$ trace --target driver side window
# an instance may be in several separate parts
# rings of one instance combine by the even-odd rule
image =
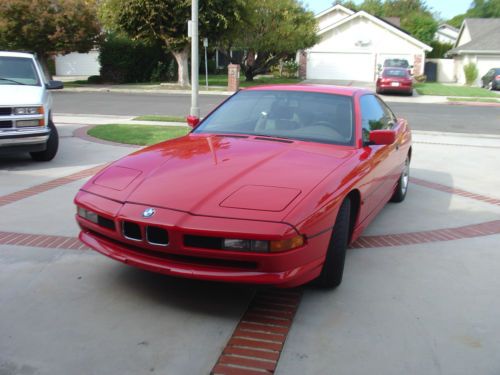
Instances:
[[[369,142],[369,133],[374,130],[385,129],[389,129],[392,124],[392,117],[388,115],[377,98],[373,95],[369,94],[361,97],[360,100],[362,124],[362,132],[363,142]]]

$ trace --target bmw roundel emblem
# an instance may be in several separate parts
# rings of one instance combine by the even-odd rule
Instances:
[[[154,208],[149,208],[145,210],[142,215],[144,218],[148,218],[153,216],[155,213],[156,212]]]

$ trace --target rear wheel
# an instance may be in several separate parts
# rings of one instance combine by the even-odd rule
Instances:
[[[327,251],[325,262],[320,275],[316,281],[319,286],[326,288],[334,288],[341,284],[345,261],[345,257],[348,243],[350,226],[350,211],[351,203],[349,198],[346,198],[340,208],[334,225],[331,239]]]
[[[38,161],[49,161],[53,159],[57,153],[58,149],[59,139],[57,130],[52,120],[49,120],[50,135],[49,136],[46,149],[44,151],[36,152],[31,152],[30,154],[33,160]]]
[[[409,181],[410,164],[410,160],[409,156],[407,156],[404,167],[393,195],[391,198],[391,202],[395,202],[398,203],[404,201],[407,193]]]

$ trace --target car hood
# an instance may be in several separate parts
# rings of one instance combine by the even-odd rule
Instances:
[[[119,201],[182,211],[197,215],[279,221],[326,177],[350,158],[354,151],[346,147],[296,141],[291,142],[255,137],[236,137],[192,134],[176,140],[162,143],[142,150],[116,162],[87,183],[84,190]]]
[[[2,83],[0,86],[0,106],[15,106],[38,105],[42,104],[43,94],[43,87],[40,86],[8,85]]]

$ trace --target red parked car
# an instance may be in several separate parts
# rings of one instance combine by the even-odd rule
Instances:
[[[322,286],[335,287],[341,283],[346,251],[389,200],[401,202],[407,193],[411,152],[411,135],[407,122],[397,118],[385,103],[372,92],[362,89],[307,85],[274,85],[242,90],[228,99],[204,119],[187,118],[194,128],[190,134],[143,149],[117,161],[100,172],[84,185],[75,198],[81,241],[106,256],[133,266],[178,277],[293,287],[316,279]]]
[[[385,68],[382,72],[377,80],[376,85],[376,93],[403,93],[409,95],[413,95],[413,89],[412,78],[410,74],[407,69],[403,68]]]

